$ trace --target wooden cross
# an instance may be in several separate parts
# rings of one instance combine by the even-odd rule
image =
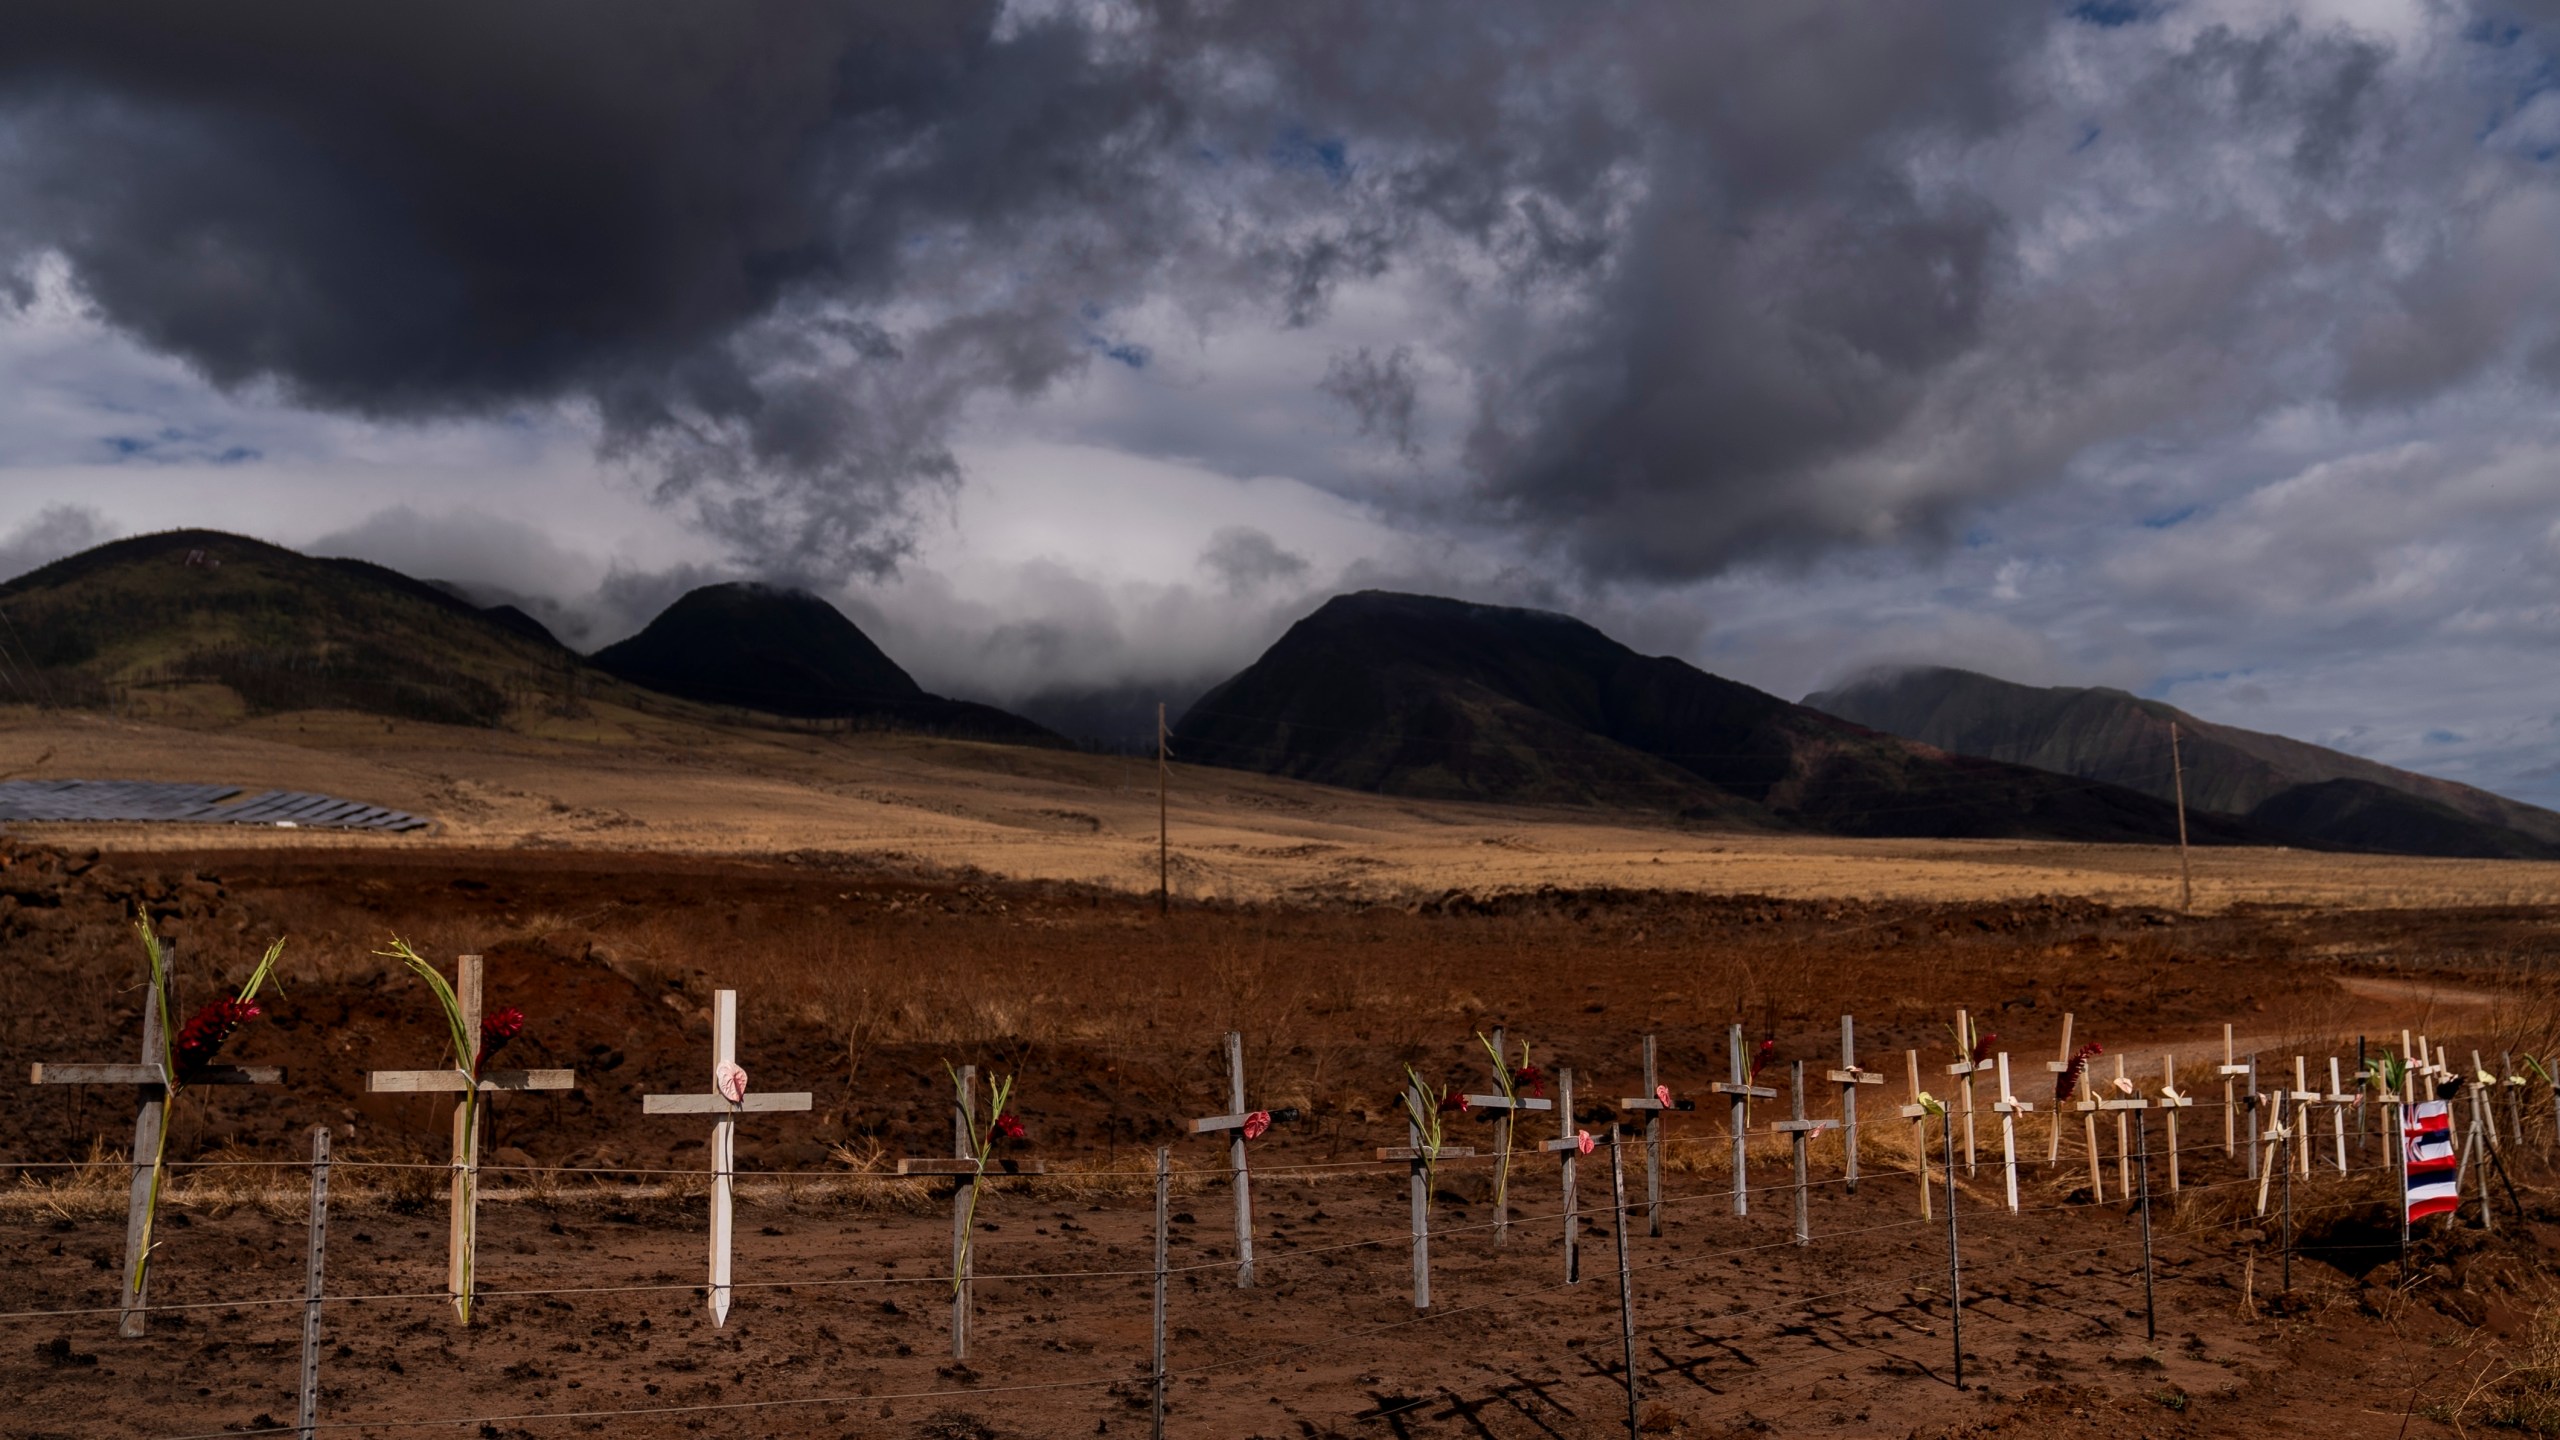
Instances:
[[[2169,1190],[2174,1194],[2180,1189],[2179,1131],[2179,1113],[2181,1109],[2191,1107],[2195,1101],[2176,1089],[2176,1070],[2174,1054],[2163,1053],[2163,1087],[2159,1104],[2166,1110]]]
[[[1994,1067],[1990,1058],[1976,1063],[1969,1058],[1974,1038],[1967,1010],[1958,1009],[1955,1030],[1960,1058],[1958,1063],[1946,1066],[1946,1074],[1958,1078],[1962,1109],[1965,1164],[1968,1178],[1976,1172],[1975,1112],[1974,1073]]]
[[[169,1054],[158,986],[146,985],[139,1063],[33,1063],[30,1068],[31,1085],[128,1085],[136,1088],[138,1103],[132,1144],[127,1233],[118,1298],[119,1334],[129,1339],[145,1332],[149,1216],[160,1179],[162,1136],[171,1084],[164,1066]],[[189,1070],[176,1078],[181,1085],[272,1085],[284,1082],[285,1070],[275,1067],[245,1067],[221,1065]],[[164,946],[164,966],[175,967],[175,946]]]
[[[2316,1121],[2312,1107],[2323,1099],[2322,1092],[2310,1088],[2305,1057],[2297,1055],[2294,1060],[2294,1086],[2290,1094],[2298,1128],[2302,1131],[2291,1148],[2297,1174],[2307,1179],[2311,1168],[2310,1144],[2304,1143],[2313,1139],[2308,1128]]]
[[[993,1162],[1001,1175],[1037,1175],[1045,1172],[1040,1161],[978,1155],[974,1125],[977,1066],[965,1065],[957,1068],[953,1112],[953,1157],[900,1159],[896,1172],[903,1176],[948,1176],[953,1178],[952,1272],[953,1286],[951,1321],[953,1360],[967,1361],[973,1302],[974,1251],[969,1230],[974,1214],[975,1187]]]
[[[2085,1091],[2085,1095],[2070,1106],[2082,1115],[2084,1124],[2084,1141],[2087,1153],[2093,1201],[2102,1205],[2105,1201],[2103,1161],[2096,1125],[2096,1117],[2099,1109],[2094,1078],[2084,1068],[2074,1093]]]
[[[2501,1140],[2498,1128],[2494,1100],[2488,1093],[2488,1088],[2499,1083],[2482,1064],[2479,1050],[2473,1049],[2471,1053],[2473,1068],[2472,1079],[2480,1091],[2479,1116],[2475,1123],[2485,1127],[2488,1144],[2494,1149]]]
[[[1932,1217],[1932,1199],[1925,1128],[1928,1108],[1919,1102],[1923,1092],[1917,1050],[1906,1050],[1907,1082],[1912,1101],[1899,1107],[1898,1114],[1911,1122],[1914,1137],[1915,1173],[1918,1179],[1923,1222]]]
[[[2260,1179],[2260,1134],[2262,1126],[2262,1101],[2258,1085],[2257,1058],[2254,1053],[2241,1070],[2246,1082],[2245,1107],[2248,1118],[2248,1134],[2244,1156],[2246,1164],[2244,1174],[2247,1179]]]
[[[2014,1215],[2020,1209],[2017,1180],[2016,1116],[2033,1113],[2035,1105],[2019,1100],[2011,1090],[2008,1053],[2004,1051],[1997,1056],[1997,1077],[2001,1096],[1992,1107],[2002,1118],[2005,1181],[2007,1206]]]
[[[2125,1073],[2124,1057],[2120,1054],[2116,1057],[2115,1096],[2097,1099],[2096,1108],[2115,1113],[2119,1142],[2119,1199],[2135,1199],[2131,1135],[2128,1117],[2131,1112],[2147,1110],[2151,1102],[2137,1092],[2128,1094],[2131,1084]]]
[[[643,1114],[714,1114],[709,1155],[712,1179],[708,1265],[708,1305],[716,1327],[724,1327],[731,1300],[733,1236],[733,1190],[735,1117],[740,1114],[808,1111],[813,1099],[809,1092],[748,1093],[746,1072],[736,1065],[737,991],[722,988],[714,994],[712,1081],[711,1093],[643,1096]]]
[[[2133,1169],[2131,1124],[2127,1111],[2135,1108],[2109,1102],[2103,1107],[2115,1111],[2115,1123],[2118,1141],[2118,1191],[2120,1198],[2134,1199],[2134,1173]],[[2119,1053],[2114,1058],[2114,1077],[2115,1087],[2121,1095],[2128,1083],[2125,1055]]]
[[[1577,1131],[1573,1109],[1573,1073],[1570,1068],[1559,1066],[1557,1108],[1560,1123],[1558,1137],[1541,1143],[1541,1151],[1560,1154],[1561,1161],[1564,1256],[1566,1284],[1579,1283],[1576,1161],[1579,1156],[1590,1153],[1596,1142],[1586,1131]]]
[[[2520,1146],[2525,1143],[2525,1130],[2522,1111],[2523,1093],[2527,1083],[2524,1075],[2516,1070],[2511,1051],[2501,1051],[2502,1085],[2507,1089],[2510,1128],[2514,1133],[2515,1143]]]
[[[1293,1112],[1258,1112],[1248,1110],[1244,1060],[1240,1032],[1229,1031],[1225,1036],[1228,1065],[1229,1113],[1192,1120],[1193,1134],[1227,1132],[1237,1240],[1238,1286],[1249,1289],[1254,1283],[1254,1229],[1247,1149],[1248,1131],[1260,1133],[1255,1124],[1258,1117],[1263,1127]]]
[[[448,1253],[448,1293],[462,1324],[469,1325],[475,1280],[477,1181],[483,1127],[477,1123],[487,1094],[504,1091],[569,1090],[576,1086],[573,1069],[478,1071],[482,1046],[483,968],[480,955],[458,956],[455,991],[471,1053],[456,1057],[453,1067],[437,1070],[367,1072],[367,1090],[372,1093],[453,1093],[459,1096],[453,1108]]]
[[[1840,1086],[1841,1129],[1844,1146],[1844,1188],[1849,1193],[1856,1193],[1859,1177],[1857,1087],[1864,1085],[1881,1085],[1886,1077],[1880,1072],[1861,1069],[1856,1060],[1853,1016],[1845,1014],[1841,1016],[1841,1068],[1827,1071],[1826,1078]]]
[[[1789,1134],[1792,1140],[1793,1158],[1795,1242],[1800,1246],[1810,1244],[1808,1196],[1807,1149],[1809,1137],[1839,1124],[1834,1120],[1807,1120],[1804,1109],[1804,1061],[1791,1061],[1791,1119],[1773,1123],[1773,1131]]]
[[[2058,1077],[2069,1071],[2072,1054],[2072,1036],[2074,1016],[2067,1011],[2063,1018],[2061,1037],[2057,1060],[2046,1063],[2048,1071]],[[2048,1165],[2058,1163],[2060,1142],[2064,1124],[2062,1105],[2056,1104],[2049,1131]]]
[[[1440,1159],[1470,1157],[1476,1153],[1472,1148],[1443,1145],[1435,1148],[1425,1144],[1420,1117],[1429,1111],[1433,1101],[1417,1076],[1408,1082],[1407,1097],[1408,1144],[1401,1147],[1379,1147],[1375,1153],[1378,1161],[1404,1161],[1409,1164],[1413,1263],[1413,1302],[1417,1311],[1430,1307],[1429,1273],[1430,1197],[1431,1171]]]
[[[1752,1085],[1743,1043],[1743,1027],[1736,1022],[1729,1029],[1729,1081],[1711,1083],[1710,1092],[1724,1094],[1730,1097],[1733,1180],[1733,1213],[1738,1216],[1747,1215],[1747,1143],[1749,1102],[1753,1097],[1775,1099],[1776,1090]]]
[[[2262,1136],[2252,1133],[2252,1156],[2257,1156],[2259,1144],[2263,1138],[2264,1157],[2257,1167],[2258,1188],[2256,1214],[2262,1216],[2266,1214],[2271,1179],[2278,1163],[2278,1146],[2291,1137],[2292,1132],[2287,1123],[2287,1103],[2293,1093],[2280,1085],[2268,1093],[2272,1100],[2272,1112]],[[2257,1116],[2253,1108],[2253,1125]]]
[[[2341,1175],[2348,1173],[2345,1128],[2345,1120],[2349,1107],[2359,1103],[2359,1095],[2343,1090],[2340,1060],[2335,1055],[2328,1059],[2329,1091],[2323,1098],[2331,1108],[2335,1146],[2335,1167]]]
[[[1647,1156],[1648,1235],[1661,1236],[1661,1170],[1663,1115],[1666,1111],[1692,1111],[1696,1107],[1694,1099],[1672,1096],[1658,1078],[1656,1036],[1647,1034],[1642,1037],[1642,1085],[1646,1093],[1640,1097],[1621,1099],[1621,1108],[1643,1112],[1645,1116],[1645,1139]]]
[[[1500,1094],[1471,1095],[1463,1097],[1470,1108],[1494,1113],[1497,1135],[1496,1143],[1497,1183],[1494,1205],[1493,1235],[1496,1244],[1507,1242],[1508,1209],[1507,1186],[1509,1160],[1513,1150],[1514,1112],[1552,1110],[1553,1101],[1535,1097],[1522,1098]],[[1508,1032],[1498,1025],[1492,1032],[1492,1057],[1498,1083],[1508,1068],[1504,1055]]]
[[[2232,1155],[2236,1149],[2238,1104],[2235,1091],[2238,1078],[2252,1073],[2251,1067],[2239,1065],[2236,1061],[2233,1027],[2227,1023],[2223,1027],[2224,1060],[2215,1072],[2222,1078],[2225,1095],[2224,1120],[2226,1157]],[[2404,1032],[2404,1051],[2408,1041]]]

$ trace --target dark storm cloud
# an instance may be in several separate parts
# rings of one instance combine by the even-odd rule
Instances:
[[[2502,365],[2560,370],[2547,145],[2500,131],[2546,83],[2550,4],[2495,2],[2423,47],[2306,21],[2185,26],[2179,6],[1781,0],[1572,9],[1523,3],[736,4],[102,5],[28,0],[0,31],[0,262],[55,254],[107,321],[226,385],[272,383],[303,405],[398,420],[494,416],[563,400],[593,407],[606,443],[764,575],[816,579],[894,567],[923,508],[959,476],[949,445],[981,396],[1043,396],[1102,354],[1147,363],[1118,318],[1156,304],[1199,326],[1283,331],[1342,323],[1347,286],[1399,286],[1418,333],[1341,346],[1315,385],[1457,494],[1371,496],[1430,516],[1506,526],[1602,575],[1678,580],[1748,560],[1943,536],[1966,508],[2051,481],[2095,446],[2244,425],[2283,405],[2407,406]],[[1445,455],[1420,428],[1429,376],[1456,376],[1467,397]]]

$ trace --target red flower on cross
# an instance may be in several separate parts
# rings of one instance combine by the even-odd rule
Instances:
[[[181,1071],[197,1070],[210,1063],[222,1046],[239,1027],[263,1015],[256,1002],[224,997],[208,1003],[193,1015],[180,1030],[173,1045],[176,1063]]]
[[[1023,1140],[1027,1138],[1027,1131],[1018,1117],[1011,1112],[1007,1111],[998,1114],[993,1123],[993,1133],[998,1138],[1008,1140]]]

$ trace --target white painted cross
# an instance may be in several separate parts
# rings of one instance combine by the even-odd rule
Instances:
[[[2005,1181],[2007,1206],[2014,1215],[2020,1209],[2017,1183],[2016,1122],[2018,1115],[2033,1113],[2035,1106],[2020,1100],[2012,1093],[2008,1052],[1999,1052],[1996,1060],[2000,1097],[1991,1108],[2002,1116]]]
[[[1728,1040],[1729,1080],[1711,1083],[1710,1092],[1726,1095],[1730,1098],[1733,1184],[1733,1213],[1738,1216],[1747,1215],[1747,1147],[1749,1102],[1754,1097],[1774,1099],[1777,1092],[1772,1088],[1754,1086],[1743,1044],[1743,1027],[1737,1023],[1730,1027]]]
[[[1645,1117],[1645,1141],[1647,1157],[1647,1207],[1649,1234],[1655,1238],[1661,1235],[1661,1160],[1663,1149],[1663,1116],[1670,1111],[1693,1111],[1695,1100],[1676,1096],[1658,1078],[1656,1036],[1646,1033],[1641,1042],[1643,1096],[1621,1099],[1620,1108],[1642,1112]]]
[[[1224,1040],[1228,1063],[1229,1113],[1196,1119],[1190,1123],[1194,1134],[1228,1133],[1237,1244],[1239,1287],[1252,1287],[1255,1278],[1253,1248],[1254,1229],[1247,1149],[1248,1141],[1257,1138],[1271,1124],[1294,1116],[1295,1111],[1248,1111],[1244,1060],[1240,1033],[1229,1031]]]
[[[33,1063],[29,1083],[41,1085],[128,1085],[136,1088],[138,1103],[133,1140],[126,1243],[118,1298],[119,1334],[130,1339],[144,1334],[148,1275],[148,1219],[161,1167],[157,1164],[171,1083],[164,1065],[169,1053],[158,986],[146,984],[140,1059],[137,1064]],[[177,1077],[180,1085],[272,1085],[284,1082],[283,1068],[219,1065],[190,1070]],[[175,947],[164,945],[164,965],[174,968]]]
[[[460,1005],[463,1033],[469,1037],[470,1054],[456,1057],[453,1067],[437,1070],[367,1072],[367,1091],[374,1093],[457,1093],[453,1112],[448,1254],[448,1293],[462,1324],[469,1325],[475,1279],[477,1180],[483,1127],[478,1122],[489,1094],[506,1091],[569,1090],[576,1086],[573,1069],[480,1071],[483,1042],[483,967],[480,955],[458,956],[454,991]]]
[[[1840,1018],[1841,1068],[1826,1071],[1826,1079],[1840,1086],[1841,1129],[1844,1145],[1844,1189],[1855,1194],[1859,1178],[1857,1088],[1862,1085],[1881,1085],[1885,1078],[1881,1072],[1862,1069],[1857,1063],[1853,1017],[1844,1013]]]
[[[1513,1148],[1515,1112],[1552,1110],[1554,1103],[1546,1098],[1499,1094],[1465,1095],[1466,1106],[1494,1113],[1497,1133],[1493,1233],[1497,1245],[1507,1240],[1508,1213],[1507,1186],[1509,1163]],[[1518,1090],[1517,1075],[1509,1069],[1506,1053],[1507,1030],[1497,1025],[1489,1040],[1497,1087],[1507,1074],[1514,1077],[1513,1090]]]
[[[747,1073],[736,1064],[737,992],[732,989],[715,990],[712,1029],[713,1048],[711,1093],[642,1096],[644,1114],[714,1114],[709,1157],[712,1179],[708,1265],[708,1305],[716,1327],[724,1326],[731,1300],[734,1202],[733,1193],[735,1118],[739,1114],[808,1111],[813,1103],[810,1092],[749,1093]]]
[[[1592,1152],[1597,1142],[1587,1131],[1577,1130],[1573,1110],[1573,1073],[1570,1067],[1558,1067],[1557,1112],[1560,1120],[1559,1137],[1541,1143],[1540,1150],[1561,1155],[1562,1201],[1565,1275],[1567,1284],[1579,1283],[1576,1159]]]
[[[1810,1137],[1837,1125],[1837,1120],[1806,1118],[1804,1111],[1804,1061],[1791,1061],[1791,1119],[1772,1123],[1773,1131],[1790,1135],[1793,1149],[1794,1215],[1794,1239],[1799,1246],[1808,1245],[1810,1240],[1808,1196],[1807,1145]]]

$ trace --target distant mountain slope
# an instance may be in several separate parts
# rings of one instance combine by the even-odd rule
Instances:
[[[639,633],[595,653],[591,661],[609,674],[654,691],[708,703],[805,718],[852,718],[895,726],[1018,741],[1056,742],[1051,731],[994,707],[930,695],[834,606],[809,593],[743,583],[726,583],[696,588],[678,599]]]
[[[2560,856],[2560,815],[2461,784],[2403,770],[2288,738],[2207,722],[2162,703],[2106,688],[2030,687],[1959,669],[1920,667],[1880,672],[1805,698],[1809,707],[1944,749],[2119,784],[2165,799],[2172,793],[2169,725],[2178,725],[2188,802],[2195,810],[2240,816],[2293,844],[2452,856]]]
[[[490,614],[440,588],[364,561],[313,558],[254,539],[212,531],[184,530],[127,538],[60,560],[0,585],[0,698],[55,705],[106,706],[138,693],[182,701],[188,692],[213,695],[249,714],[312,708],[353,710],[441,723],[492,726],[505,718],[513,692],[546,693],[576,657],[512,617]]]
[[[1674,812],[1692,818],[1863,835],[2044,837],[2095,840],[2158,840],[2175,836],[2171,807],[2135,792],[1944,753],[1841,721],[1669,659],[1644,657],[1579,621],[1557,614],[1374,591],[1336,597],[1295,626],[1250,667],[1204,695],[1183,717],[1174,734],[1175,753],[1188,759],[1362,789],[1431,797],[1594,805]],[[2242,838],[2246,827],[2228,822],[2202,827],[2202,839]]]

